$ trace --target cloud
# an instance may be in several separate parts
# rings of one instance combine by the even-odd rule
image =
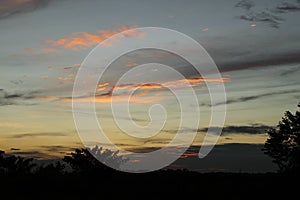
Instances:
[[[245,9],[246,10],[250,10],[254,5],[254,3],[252,1],[248,0],[242,0],[238,2],[235,6],[235,7],[239,7]]]
[[[0,9],[0,19],[10,17],[10,16],[18,14],[35,10],[44,6],[50,1],[48,0],[1,0]]]
[[[240,16],[240,19],[253,22],[261,22],[268,23],[271,27],[275,28],[279,28],[280,23],[283,21],[283,18],[280,17],[268,11],[263,11],[259,12],[249,12],[245,14]]]
[[[38,133],[30,133],[14,134],[10,137],[12,138],[19,139],[21,138],[34,137],[41,137],[56,136],[54,137],[61,136],[65,136],[69,135],[67,133],[55,132],[42,132]]]
[[[237,133],[240,134],[261,134],[265,133],[266,130],[273,128],[273,127],[261,124],[253,124],[255,125],[239,126],[226,126],[222,128],[220,127],[211,127],[212,132],[219,132],[220,129],[222,129],[222,135],[233,134]],[[208,130],[208,128],[203,128],[198,130],[198,131],[205,132],[209,131]]]
[[[219,83],[230,82],[230,78],[204,78],[198,77],[196,78],[189,78],[177,80],[169,81],[164,82],[159,84],[157,83],[135,83],[120,85],[112,87],[111,87],[109,83],[106,83],[98,84],[97,91],[108,91],[109,93],[123,91],[130,91],[138,89],[150,90],[157,89],[161,89],[166,87],[169,88],[184,88],[189,86],[194,87],[199,85],[204,84],[207,82]]]
[[[300,70],[300,67],[298,66],[294,67],[293,67],[289,69],[284,69],[284,70],[281,74],[280,72],[280,76],[285,76],[296,73]]]
[[[10,148],[11,151],[18,151],[22,149],[16,148]]]
[[[45,43],[52,46],[61,47],[68,49],[77,50],[88,48],[98,44],[102,42],[106,39],[116,34],[121,32],[126,31],[126,33],[124,33],[124,37],[132,37],[139,38],[144,36],[144,33],[133,30],[131,30],[137,26],[133,26],[119,25],[117,30],[100,30],[99,29],[98,34],[92,34],[85,32],[74,32],[70,34],[63,38],[56,40],[46,40]],[[101,44],[108,47],[113,45],[105,42]],[[122,38],[117,38],[120,39]]]
[[[228,78],[210,79],[206,78],[188,78],[184,79],[172,81],[168,81],[160,84],[154,83],[137,83],[127,84],[116,86],[112,86],[108,83],[104,83],[98,84],[97,88],[97,92],[95,96],[89,95],[90,96],[67,97],[43,96],[36,97],[37,99],[45,101],[56,101],[71,102],[72,100],[80,102],[91,102],[95,101],[97,103],[111,103],[112,101],[127,102],[127,101],[137,103],[153,103],[158,101],[162,98],[158,90],[166,87],[171,88],[184,88],[189,86],[193,87],[197,86],[206,82],[210,82],[219,83],[228,82],[231,80]],[[130,92],[138,90],[137,89],[141,90],[136,93],[130,97],[127,96]],[[147,94],[151,92],[151,96]],[[156,93],[153,94],[154,90]]]
[[[237,7],[241,8],[246,12],[238,17],[240,18],[240,19],[252,22],[261,22],[269,24],[271,27],[275,28],[279,28],[280,24],[285,20],[282,16],[283,13],[291,12],[300,11],[300,3],[298,0],[296,1],[293,0],[281,2],[273,7],[265,8],[263,10],[259,11],[254,11],[255,3],[254,5],[253,1],[247,0],[241,0],[234,6]]]
[[[8,92],[3,89],[0,89],[0,106],[13,105],[32,105],[32,104],[24,102],[24,100],[28,100],[33,99],[35,98],[37,93],[39,93],[39,91],[35,91],[23,92],[25,91],[19,92]]]
[[[221,102],[214,105],[215,106],[226,104],[228,105],[229,104],[244,102],[245,102],[258,99],[265,97],[288,94],[299,93],[300,91],[300,90],[286,90],[288,91],[284,91],[274,92],[266,93],[255,95],[247,96],[231,99],[229,99],[225,102]],[[206,103],[205,105],[207,106]]]
[[[280,10],[281,12],[298,11],[300,10],[300,1],[296,1],[298,2],[282,2],[276,6],[276,9]]]
[[[76,149],[75,147],[71,147],[59,145],[54,145],[52,146],[48,145],[50,146],[40,146],[38,147],[47,150],[45,151],[54,152],[58,152],[65,151],[63,152],[68,151],[72,151]]]

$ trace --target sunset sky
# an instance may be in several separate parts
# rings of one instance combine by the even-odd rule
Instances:
[[[200,160],[196,156],[209,123],[210,111],[209,98],[204,79],[198,78],[185,62],[177,57],[166,52],[142,51],[124,56],[114,63],[112,70],[108,72],[107,79],[113,79],[126,70],[147,62],[166,63],[176,69],[180,69],[187,75],[187,80],[199,94],[201,117],[197,136],[190,151],[172,166],[196,170],[259,171],[272,171],[274,167],[266,156],[259,150],[267,137],[265,130],[276,125],[286,110],[295,110],[300,98],[300,22],[300,0],[226,0],[148,1],[130,0],[122,1],[86,0],[0,0],[0,148],[8,153],[31,156],[41,159],[62,157],[75,148],[82,147],[73,119],[71,98],[74,80],[82,62],[96,45],[116,33],[138,27],[164,27],[184,33],[200,43],[212,57],[222,75],[222,79],[209,81],[225,83],[227,99],[227,114],[223,132],[214,151],[207,158]],[[169,118],[163,131],[159,136],[148,139],[133,139],[122,134],[112,121],[111,115],[105,111],[111,100],[109,95],[99,95],[96,100],[97,115],[106,130],[110,131],[110,139],[127,150],[146,151],[163,146],[175,135],[178,125],[178,109],[175,101],[169,98],[170,93],[157,85],[143,85],[136,94],[136,99],[132,99],[132,116],[138,124],[146,125],[149,121],[147,110],[152,103],[161,103],[166,106]],[[97,91],[101,94],[111,91],[109,80],[105,80],[98,85]],[[128,36],[142,41],[148,35],[141,32],[131,31]],[[182,87],[180,80],[165,80],[171,86]],[[132,89],[128,86],[113,89],[115,92]],[[91,101],[88,97],[83,101]],[[118,101],[122,101],[121,94]]]

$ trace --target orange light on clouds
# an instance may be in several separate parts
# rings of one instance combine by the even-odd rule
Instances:
[[[57,46],[62,47],[68,49],[76,50],[83,49],[96,45],[102,42],[106,39],[114,35],[123,31],[127,31],[125,34],[126,37],[132,37],[139,38],[144,36],[144,33],[133,30],[132,29],[138,27],[136,26],[131,26],[119,25],[117,30],[98,30],[99,34],[92,34],[85,32],[74,32],[68,35],[64,38],[63,38],[56,40],[46,40],[45,43],[53,46]],[[112,45],[107,43],[101,43],[105,46],[108,47]]]
[[[139,64],[135,63],[127,63],[126,62],[125,67],[130,67],[137,66]]]
[[[250,24],[251,27],[256,27],[258,25],[256,24]]]
[[[129,101],[130,102],[143,104],[148,103],[154,103],[160,100],[157,98],[153,99],[153,97],[147,97],[133,96],[129,97],[122,95],[118,96],[118,95],[113,96],[107,95],[95,95],[95,97],[84,97],[74,98],[73,101],[81,102],[86,103],[94,102],[97,103],[111,103],[112,101],[117,102],[125,102]],[[46,101],[55,101],[68,102],[72,102],[72,98],[68,97],[63,97],[45,96],[41,96],[36,98],[39,100]]]
[[[127,101],[137,103],[153,103],[157,102],[162,99],[160,92],[157,92],[158,89],[169,88],[183,88],[189,86],[194,87],[198,85],[202,84],[206,82],[213,82],[217,83],[222,82],[227,82],[231,80],[228,78],[210,79],[204,78],[191,78],[187,79],[184,79],[173,81],[166,82],[162,84],[152,83],[138,84],[136,83],[111,87],[109,83],[98,84],[97,88],[97,92],[101,92],[106,91],[102,94],[96,94],[95,97],[91,96],[79,97],[73,99],[74,101],[83,102],[107,103],[111,103],[113,101],[119,102],[123,102]],[[38,99],[48,101],[53,101],[71,102],[73,98],[69,97],[61,97],[45,96],[43,97],[38,97]],[[127,96],[129,91],[134,91],[138,90],[142,90],[129,97]],[[57,79],[61,80],[66,81],[70,80],[70,77],[60,77]],[[156,90],[156,94],[146,95],[152,90]],[[113,92],[119,92],[119,94],[112,95]],[[153,96],[158,97],[153,99]]]
[[[185,159],[183,158],[194,157],[198,157],[199,155],[199,153],[186,153],[180,156],[180,158],[181,158]]]
[[[135,83],[115,86],[112,90],[115,92],[122,90],[126,90],[147,89],[151,90],[152,89],[160,89],[165,87],[176,88],[183,88],[188,86],[188,84],[193,87],[197,86],[206,82],[222,83],[231,81],[230,80],[230,78],[220,78],[216,79],[202,78],[187,78],[189,79],[184,79],[172,81],[169,81],[162,84],[153,83],[149,83],[141,84]],[[109,87],[108,89],[109,83],[105,83],[103,84],[99,84],[97,88],[97,91],[101,91],[105,90],[109,91],[110,89]]]

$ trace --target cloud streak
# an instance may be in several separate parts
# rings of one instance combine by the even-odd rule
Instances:
[[[29,133],[15,134],[11,136],[11,138],[20,139],[30,137],[47,137],[52,136],[50,137],[56,136],[54,137],[61,136],[66,136],[69,134],[58,132],[42,132],[38,133]]]
[[[206,78],[188,78],[184,79],[172,81],[168,81],[161,84],[153,83],[136,83],[114,86],[112,86],[108,83],[104,83],[98,84],[97,89],[97,93],[93,96],[89,96],[67,97],[41,96],[37,97],[37,99],[45,101],[56,101],[71,102],[72,100],[80,102],[110,103],[113,101],[125,102],[126,101],[137,103],[153,103],[158,101],[162,99],[161,95],[160,95],[159,91],[168,88],[185,88],[190,86],[195,87],[206,82],[222,83],[231,81],[229,78],[210,79]],[[130,97],[126,96],[130,93],[139,90],[135,94]],[[147,95],[151,92],[151,95]]]
[[[111,46],[112,44],[103,41],[110,37],[116,34],[121,32],[126,31],[124,34],[124,37],[130,37],[139,38],[143,37],[145,33],[136,31],[131,29],[138,27],[137,26],[133,26],[119,25],[117,30],[99,30],[97,34],[93,34],[85,32],[74,32],[70,34],[63,38],[56,40],[46,40],[45,43],[52,46],[58,47],[62,47],[67,49],[76,50],[85,49],[89,47],[91,47],[98,44],[102,42],[102,46],[103,45],[107,47]],[[117,38],[120,39],[122,38]]]
[[[239,126],[226,126],[222,128],[222,127],[211,127],[212,132],[220,133],[218,132],[222,129],[222,135],[235,134],[261,134],[265,133],[266,130],[273,128],[273,127],[261,124],[253,124],[255,125]],[[208,130],[208,128],[203,128],[198,130],[198,131],[203,132],[207,132]]]
[[[50,1],[48,0],[1,0],[0,9],[0,19],[5,18],[18,14],[35,10],[44,6]]]
[[[284,91],[274,92],[266,93],[255,95],[240,97],[241,98],[230,99],[225,102],[221,102],[214,105],[215,106],[226,104],[228,105],[229,104],[244,102],[245,102],[258,99],[265,97],[273,96],[278,95],[291,94],[295,93],[299,93],[300,91],[300,90],[286,90],[288,91]]]
[[[13,105],[32,105],[32,104],[24,102],[24,100],[28,100],[33,99],[35,98],[37,93],[39,93],[39,91],[35,91],[25,92],[24,91],[20,92],[8,92],[3,89],[0,89],[0,106]]]
[[[298,0],[296,1],[287,1],[281,2],[274,7],[268,8],[266,8],[261,11],[254,11],[255,4],[250,0],[241,0],[234,6],[242,9],[246,12],[245,13],[239,16],[239,18],[246,21],[255,22],[261,22],[269,24],[271,27],[275,28],[279,28],[280,24],[284,21],[284,19],[281,14],[285,13],[290,12],[300,11],[300,3]]]

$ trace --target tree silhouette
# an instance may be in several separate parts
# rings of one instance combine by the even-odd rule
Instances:
[[[297,172],[300,168],[300,111],[296,111],[294,115],[287,110],[279,123],[276,128],[271,129],[266,131],[269,136],[264,146],[263,151],[268,155],[273,158],[273,162],[277,164],[281,172]],[[300,104],[297,106],[300,107]]]
[[[32,162],[35,159],[31,158],[24,158],[19,156],[9,155],[5,155],[5,153],[4,151],[0,151],[0,173],[3,174],[15,174],[17,175],[30,174],[35,166],[37,165]]]
[[[123,158],[124,157],[118,155],[118,152],[114,152],[110,150],[106,149],[104,150],[101,146],[101,149],[97,146],[91,149],[89,148],[83,149],[76,149],[74,153],[73,151],[70,156],[64,156],[63,161],[69,164],[72,168],[73,172],[78,173],[94,173],[111,172],[116,171],[111,168],[107,166],[112,166],[116,169],[118,169],[122,163],[127,161]]]
[[[50,176],[54,175],[52,176],[63,175],[65,173],[65,169],[66,167],[62,162],[56,161],[58,162],[48,164],[44,166],[39,166],[35,172],[37,174],[44,176]]]

